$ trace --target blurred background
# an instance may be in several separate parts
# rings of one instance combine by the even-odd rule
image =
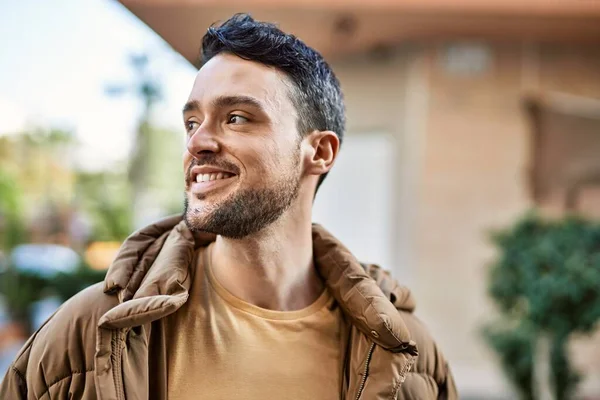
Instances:
[[[66,299],[83,288],[102,279],[120,244],[132,231],[163,216],[180,212],[183,204],[181,158],[185,143],[180,113],[194,79],[201,38],[212,22],[225,20],[235,12],[250,12],[255,18],[274,22],[321,51],[341,81],[347,104],[348,131],[340,157],[316,199],[314,218],[340,238],[360,259],[380,264],[417,295],[417,314],[429,326],[451,364],[463,399],[600,399],[600,225],[600,3],[596,1],[512,0],[369,0],[245,0],[94,0],[18,1],[0,0],[0,375],[27,338]]]

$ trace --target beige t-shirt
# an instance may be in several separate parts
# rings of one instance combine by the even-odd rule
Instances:
[[[341,312],[327,290],[313,304],[302,310],[287,312],[267,310],[245,302],[228,292],[215,278],[210,269],[207,254],[209,250],[200,250],[197,255],[200,259],[187,303],[167,320],[168,399],[173,400],[201,399],[206,400],[244,399],[249,400],[282,399],[308,400],[323,399],[338,399],[340,391],[340,344]]]

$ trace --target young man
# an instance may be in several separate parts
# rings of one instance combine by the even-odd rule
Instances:
[[[345,120],[343,100],[338,81],[322,56],[296,38],[246,15],[237,15],[220,26],[210,28],[202,41],[202,64],[183,112],[188,147],[183,158],[185,173],[185,215],[166,219],[133,234],[124,244],[102,284],[88,288],[67,302],[28,342],[11,367],[0,389],[1,399],[247,399],[455,399],[457,395],[447,363],[421,323],[412,314],[415,305],[409,292],[376,266],[361,265],[343,245],[321,227],[310,223],[315,191],[334,164],[343,137]]]

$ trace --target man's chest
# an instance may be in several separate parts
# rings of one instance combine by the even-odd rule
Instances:
[[[340,394],[341,362],[340,326],[336,313],[326,309],[322,312],[301,318],[278,319],[258,318],[254,315],[221,307],[206,307],[202,311],[179,317],[170,328],[167,356],[168,362],[168,385],[169,399],[185,399],[200,395],[202,399],[244,398],[249,400],[271,398],[318,399],[338,399]]]

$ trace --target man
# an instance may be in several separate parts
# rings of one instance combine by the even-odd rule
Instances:
[[[457,397],[448,365],[421,323],[411,314],[415,304],[409,292],[376,266],[360,264],[342,244],[320,226],[310,224],[314,193],[334,164],[344,134],[345,114],[339,83],[330,68],[316,51],[270,24],[257,22],[247,15],[236,15],[220,26],[210,28],[202,41],[202,65],[183,111],[188,146],[184,156],[185,182],[185,211],[183,217],[171,217],[133,234],[124,244],[102,284],[88,288],[67,302],[28,342],[9,370],[0,390],[1,399],[249,399],[453,399]]]

